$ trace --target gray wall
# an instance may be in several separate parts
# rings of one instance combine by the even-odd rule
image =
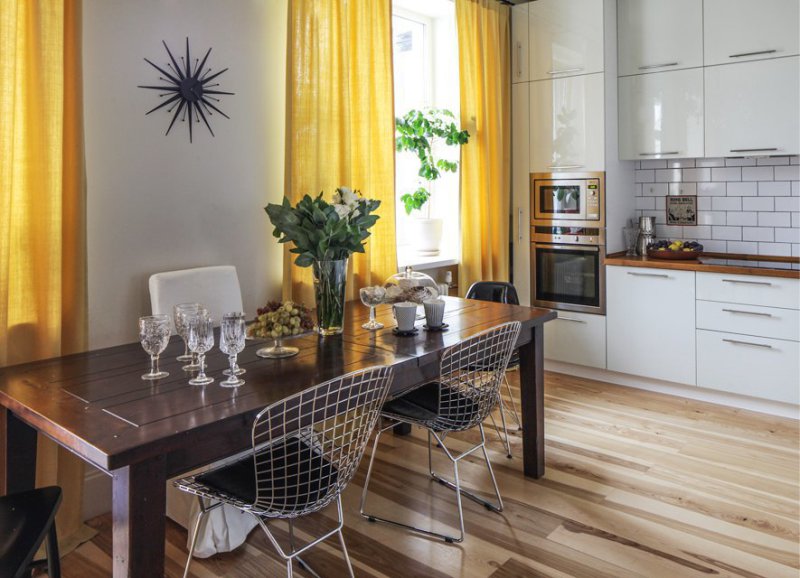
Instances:
[[[215,264],[234,264],[238,269],[246,312],[251,316],[265,299],[279,297],[282,271],[280,247],[271,237],[264,206],[281,198],[283,189],[285,112],[286,0],[138,0],[83,0],[85,136],[88,190],[88,252],[90,348],[107,346],[136,340],[136,317],[150,312],[147,279],[154,272]],[[189,36],[193,60],[213,48],[207,64],[215,70],[230,69],[219,77],[220,88],[237,94],[223,97],[220,108],[231,117],[230,121],[215,114],[210,123],[217,137],[212,137],[202,123],[195,125],[194,142],[190,145],[185,124],[178,120],[168,136],[163,136],[171,116],[163,109],[145,117],[145,112],[159,103],[159,92],[137,88],[141,84],[159,84],[158,74],[143,58],[165,66],[168,57],[160,41],[165,40],[174,53],[185,53],[185,38]]]

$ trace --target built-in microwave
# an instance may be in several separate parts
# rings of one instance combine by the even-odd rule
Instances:
[[[600,172],[584,172],[580,173],[531,173],[531,200],[533,225],[564,224],[579,224],[585,226],[604,227],[604,174]]]

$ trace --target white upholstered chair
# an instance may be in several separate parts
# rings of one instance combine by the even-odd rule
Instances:
[[[224,313],[243,310],[240,286],[235,266],[212,266],[158,273],[149,278],[149,288],[152,313],[173,316],[173,306],[180,303],[195,302],[204,304],[217,325]],[[231,551],[243,543],[256,523],[252,516],[243,516],[239,510],[225,504],[208,513],[200,525],[194,555],[198,557],[207,557],[219,552]],[[196,498],[175,488],[171,482],[167,485],[167,515],[185,528],[192,528],[201,512]]]

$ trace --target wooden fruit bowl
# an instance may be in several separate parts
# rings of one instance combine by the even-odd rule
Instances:
[[[662,251],[648,249],[647,254],[648,258],[668,260],[695,260],[703,253],[700,251],[672,251],[668,250]]]

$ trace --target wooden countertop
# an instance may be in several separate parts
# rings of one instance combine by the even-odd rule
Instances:
[[[648,258],[647,256],[626,256],[624,252],[618,252],[606,256],[605,263],[612,266],[642,267],[732,274],[789,278],[800,279],[800,269],[792,269],[772,268],[762,264],[767,263],[784,264],[782,263],[800,264],[800,257],[788,257],[718,253],[704,253],[696,260],[669,260]],[[719,260],[738,261],[750,261],[763,265],[750,267],[742,264],[718,264]]]

